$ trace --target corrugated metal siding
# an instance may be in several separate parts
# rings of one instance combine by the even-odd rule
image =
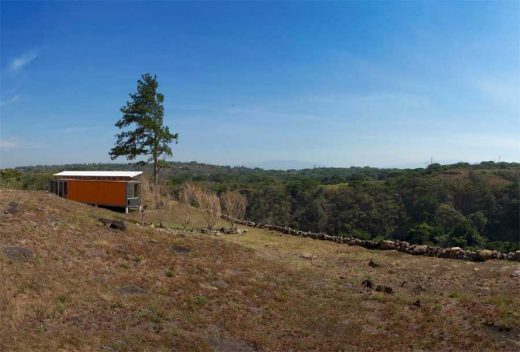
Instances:
[[[126,207],[126,182],[94,181],[68,180],[68,193],[67,198],[73,200],[86,203],[111,206],[117,206]]]

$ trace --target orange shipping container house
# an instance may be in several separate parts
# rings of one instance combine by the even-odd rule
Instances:
[[[64,198],[89,204],[96,205],[125,208],[126,213],[130,208],[141,209],[141,196],[140,182],[138,178],[143,172],[137,171],[64,171],[53,175],[57,178],[50,182],[50,192]]]

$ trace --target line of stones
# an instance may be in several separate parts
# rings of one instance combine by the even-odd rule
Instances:
[[[233,219],[224,215],[223,218],[245,226],[271,230],[290,235],[310,238],[348,244],[348,245],[359,246],[369,249],[390,250],[394,250],[415,255],[422,255],[434,257],[476,261],[482,261],[495,259],[502,260],[520,261],[520,251],[504,253],[494,250],[482,249],[477,251],[465,250],[459,247],[444,248],[425,245],[412,244],[406,241],[392,240],[366,240],[350,237],[334,236],[323,233],[316,233],[298,230],[285,226],[267,224],[263,224],[245,220]]]

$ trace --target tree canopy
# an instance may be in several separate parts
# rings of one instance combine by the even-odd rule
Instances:
[[[164,95],[156,91],[159,85],[157,80],[157,76],[149,74],[145,74],[137,81],[137,92],[130,95],[131,100],[126,103],[120,110],[123,114],[122,118],[116,122],[115,126],[123,130],[116,135],[117,139],[116,143],[109,153],[113,160],[121,156],[126,156],[128,160],[133,160],[139,156],[149,156],[148,161],[153,163],[153,174],[154,184],[157,185],[157,172],[167,164],[160,157],[167,156],[172,156],[172,150],[170,144],[178,141],[178,133],[171,133],[169,127],[163,125],[164,113]]]

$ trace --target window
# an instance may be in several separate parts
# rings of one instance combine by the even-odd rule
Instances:
[[[136,198],[140,197],[140,183],[130,182],[128,183],[127,184],[127,198]]]

